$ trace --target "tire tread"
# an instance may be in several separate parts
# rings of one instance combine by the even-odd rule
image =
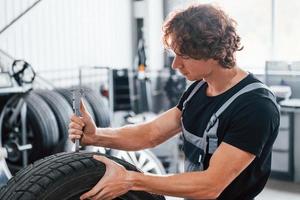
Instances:
[[[87,170],[95,168],[105,168],[104,164],[92,158],[96,153],[60,153],[42,159],[36,162],[21,170],[12,178],[8,181],[7,185],[0,189],[0,199],[11,200],[29,200],[38,199],[41,194],[45,193],[49,185],[54,184],[57,179],[61,178],[69,174],[78,172],[83,170]],[[122,165],[129,170],[137,171],[137,169],[132,165],[122,160],[112,157],[105,155],[106,156]],[[164,197],[157,195],[147,193],[147,195],[153,196],[152,200],[164,199]],[[97,153],[97,154],[102,155],[104,154]]]

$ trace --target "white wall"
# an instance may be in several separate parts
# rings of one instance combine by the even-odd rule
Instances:
[[[0,48],[4,50],[16,58],[26,59],[38,72],[43,71],[63,69],[72,69],[70,73],[79,66],[84,65],[119,66],[126,67],[131,66],[133,61],[132,48],[132,4],[131,0],[43,0],[34,8],[0,36]],[[34,0],[0,0],[0,28],[4,27],[7,23],[34,2]],[[48,79],[54,78],[50,76]]]

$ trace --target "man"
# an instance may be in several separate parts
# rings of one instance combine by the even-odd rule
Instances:
[[[80,139],[83,145],[94,145],[132,151],[153,147],[165,141],[181,131],[183,132],[186,173],[164,176],[154,176],[128,171],[105,157],[94,157],[107,165],[107,170],[104,176],[94,188],[81,196],[81,199],[112,199],[125,193],[130,190],[141,190],[163,195],[183,197],[190,199],[219,199],[242,200],[254,199],[263,189],[270,173],[271,157],[271,149],[278,132],[279,122],[279,111],[273,95],[265,86],[252,75],[236,66],[235,52],[240,50],[240,38],[235,31],[235,22],[220,9],[206,4],[191,6],[184,10],[173,13],[165,23],[163,28],[165,45],[174,52],[175,56],[172,67],[178,70],[189,80],[194,82],[182,96],[177,106],[165,112],[150,122],[118,128],[97,128],[86,110],[82,104],[82,117],[72,116],[69,131],[71,140]]]

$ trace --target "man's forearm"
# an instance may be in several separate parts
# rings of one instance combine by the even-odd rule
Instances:
[[[129,151],[134,151],[152,147],[154,146],[153,141],[151,137],[151,131],[154,131],[148,126],[150,125],[142,124],[140,125],[129,125],[119,128],[97,128],[96,135],[94,143],[94,145],[111,148],[124,150]]]
[[[164,195],[181,197],[195,199],[216,199],[220,192],[210,176],[205,172],[197,172],[185,173],[167,176],[163,176],[147,175],[136,172],[130,172],[129,178],[133,185],[131,190],[147,191],[147,192]]]

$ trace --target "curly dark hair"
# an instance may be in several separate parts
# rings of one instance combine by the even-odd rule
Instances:
[[[223,12],[221,9],[208,4],[196,4],[198,5],[193,5],[183,10],[178,10],[170,14],[163,26],[163,41],[166,48],[171,49],[178,55],[186,58],[201,59],[207,60],[208,59],[212,59],[217,60],[220,65],[225,68],[230,68],[236,65],[235,52],[243,49],[240,46],[240,39],[235,30],[236,22]]]

